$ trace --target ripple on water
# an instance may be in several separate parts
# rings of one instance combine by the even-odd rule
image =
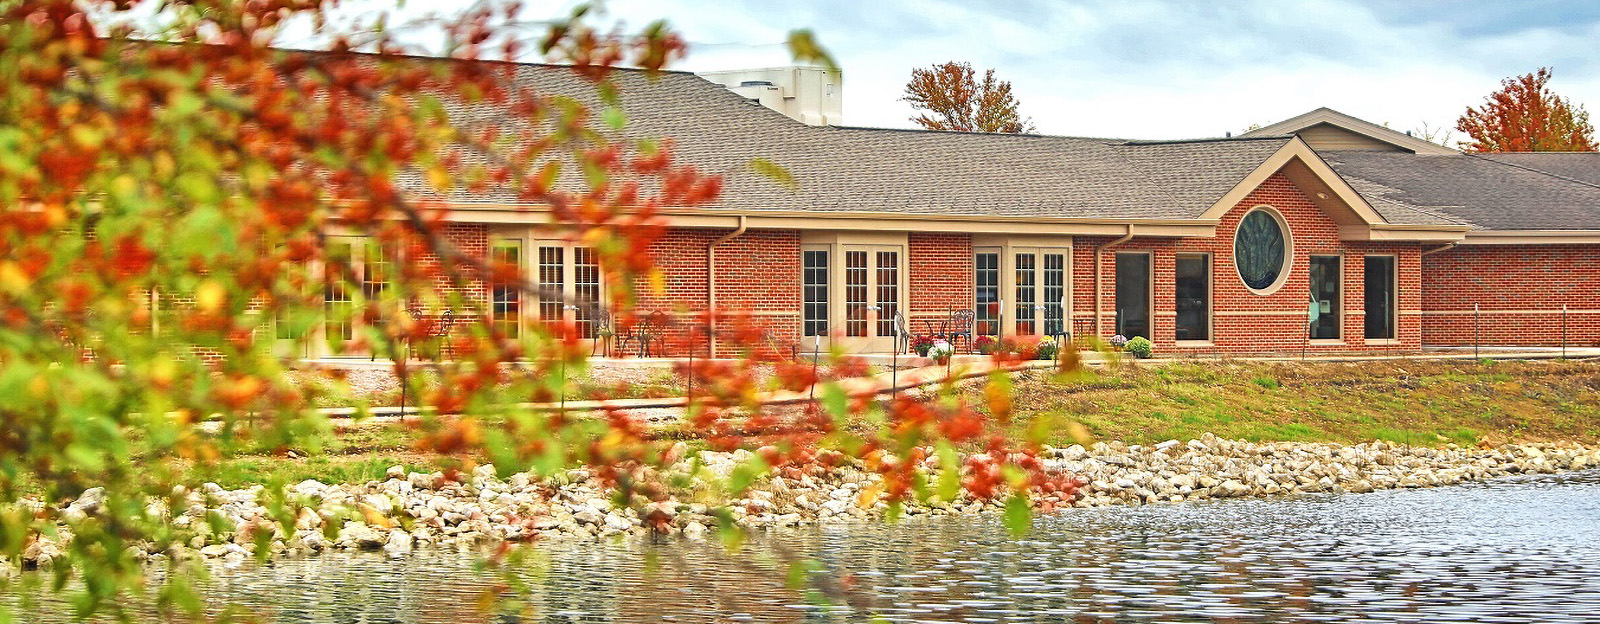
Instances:
[[[516,573],[528,612],[485,617],[472,607],[499,579],[477,569],[470,558],[440,552],[397,561],[359,554],[336,554],[216,571],[204,590],[211,596],[259,610],[273,622],[419,624],[471,621],[510,623],[780,622],[839,623],[879,618],[892,622],[1355,622],[1593,622],[1600,606],[1600,470],[1557,476],[1534,476],[1435,489],[1067,511],[1039,520],[1028,539],[1012,540],[990,519],[925,519],[888,526],[835,527],[756,537],[740,552],[728,553],[712,543],[552,543],[540,549],[536,564]],[[817,562],[806,592],[785,587],[786,562],[797,555]],[[70,612],[58,598],[46,595],[32,622],[66,622]]]

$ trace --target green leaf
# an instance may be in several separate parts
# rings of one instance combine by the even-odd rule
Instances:
[[[602,122],[608,127],[614,130],[620,130],[626,126],[628,120],[626,115],[620,108],[613,106],[604,110],[601,115]]]
[[[843,388],[838,383],[829,383],[823,387],[822,405],[837,425],[844,425],[849,414],[849,397]]]
[[[791,53],[795,61],[819,63],[831,71],[839,72],[839,66],[831,56],[816,40],[814,33],[808,29],[800,29],[789,32],[787,43]]]
[[[799,189],[799,183],[792,173],[786,168],[766,158],[754,158],[749,163],[750,168],[758,174],[770,179],[786,189],[793,191]]]
[[[729,491],[735,495],[742,494],[754,481],[765,473],[768,467],[763,459],[759,456],[755,456],[748,463],[737,466],[730,473],[728,480]]]
[[[936,445],[936,452],[938,457],[941,472],[936,493],[942,501],[953,502],[960,491],[960,465],[958,456],[953,446],[946,440],[939,440]]]
[[[1014,494],[1006,501],[1003,520],[1005,526],[1014,537],[1021,537],[1027,534],[1031,527],[1031,511],[1028,501],[1023,495]]]

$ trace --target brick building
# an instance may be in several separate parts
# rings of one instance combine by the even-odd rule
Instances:
[[[673,138],[679,161],[727,174],[724,196],[714,208],[665,210],[668,233],[653,251],[666,276],[666,292],[640,300],[638,308],[686,319],[710,306],[747,315],[781,344],[833,343],[855,351],[889,351],[899,314],[915,334],[959,310],[972,310],[979,332],[1012,336],[1148,336],[1161,354],[1415,351],[1426,345],[1543,345],[1566,344],[1600,346],[1600,154],[1468,155],[1324,109],[1238,137],[1176,141],[972,134],[805,125],[692,74],[668,73],[658,78],[618,71],[628,135]],[[586,250],[547,232],[540,207],[512,205],[492,196],[456,200],[450,236],[464,246],[518,258],[545,284],[580,303],[597,299],[606,287]],[[583,96],[586,86],[562,68],[525,64],[518,76],[541,89]],[[506,300],[498,308],[504,324],[587,313],[564,306]],[[791,171],[799,188],[784,188],[747,167],[758,156]]]

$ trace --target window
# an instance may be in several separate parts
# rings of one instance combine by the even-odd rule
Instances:
[[[1271,294],[1281,287],[1288,274],[1287,260],[1291,257],[1291,244],[1287,225],[1276,211],[1266,206],[1260,206],[1247,213],[1240,222],[1235,234],[1234,249],[1234,262],[1240,278],[1249,289],[1258,294],[1264,295]]]
[[[516,338],[520,335],[522,307],[522,292],[515,284],[494,283],[491,287],[491,322],[497,332],[509,338]],[[523,256],[523,247],[521,239],[495,240],[491,249],[491,262],[497,265],[514,265],[521,271]]]
[[[1175,340],[1189,340],[1202,341],[1210,339],[1210,256],[1206,254],[1178,254],[1175,263]]]
[[[976,335],[1000,335],[999,305],[1000,295],[1000,254],[998,250],[985,249],[977,251],[974,255],[975,272],[974,277],[975,310],[974,311],[975,331]]]
[[[829,250],[825,246],[812,249],[807,249],[802,251],[803,259],[803,336],[819,336],[828,334],[829,300]]]
[[[1395,338],[1395,256],[1366,256],[1365,261],[1365,338],[1372,340],[1390,340]]]
[[[1310,338],[1315,339],[1339,339],[1341,335],[1341,258],[1337,256],[1311,256],[1309,270],[1311,301],[1315,316],[1311,318]]]
[[[1115,289],[1117,333],[1127,338],[1140,337],[1150,338],[1151,276],[1151,265],[1149,253],[1142,252],[1116,253],[1116,278]]]

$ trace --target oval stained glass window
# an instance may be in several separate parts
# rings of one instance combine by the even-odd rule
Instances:
[[[1258,209],[1247,214],[1241,221],[1235,236],[1234,259],[1239,275],[1248,288],[1258,291],[1265,290],[1276,284],[1285,267],[1286,251],[1286,234],[1280,221],[1270,212]]]

